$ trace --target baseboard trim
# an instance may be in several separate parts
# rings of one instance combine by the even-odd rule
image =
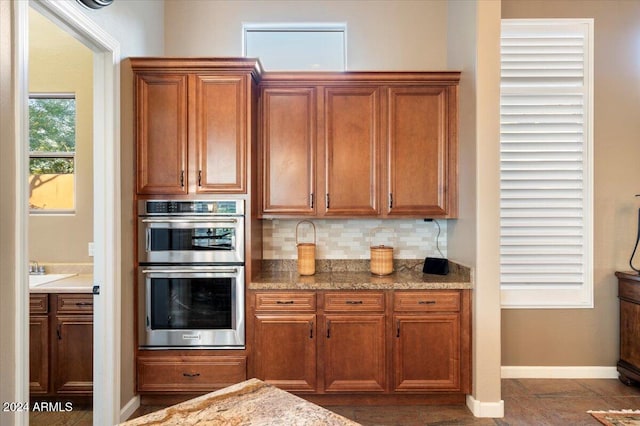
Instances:
[[[140,406],[140,397],[141,396],[137,395],[127,402],[127,404],[121,409],[120,416],[120,422],[125,422]]]
[[[551,379],[549,378],[562,379],[618,379],[618,373],[615,366],[522,366],[501,366],[501,377],[505,379],[530,378]]]
[[[495,402],[482,402],[477,400],[471,395],[467,395],[466,402],[469,409],[475,417],[492,418],[500,418],[504,417],[504,401],[502,400]]]

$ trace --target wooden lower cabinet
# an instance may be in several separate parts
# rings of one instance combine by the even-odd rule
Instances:
[[[165,393],[170,392],[201,393],[215,390],[235,384],[246,380],[246,356],[186,355],[166,355],[162,353],[150,353],[146,355],[142,352],[137,359],[137,383],[138,391],[146,393],[153,392]]]
[[[55,393],[60,395],[83,394],[92,394],[93,384],[93,317],[85,315],[56,316],[56,338],[54,342],[56,348],[54,386]]]
[[[385,333],[385,314],[355,314],[351,315],[335,314],[327,314],[325,318],[324,361],[324,392],[382,392],[386,390]]]
[[[49,318],[45,315],[30,315],[29,363],[30,371],[30,394],[46,394],[49,390],[49,332]]]
[[[254,327],[255,333],[255,347],[254,351],[256,376],[268,383],[289,391],[312,392],[316,391],[316,314],[260,314],[255,317]]]
[[[42,294],[30,295],[30,394],[44,397],[69,396],[91,397],[93,388],[93,294]]]
[[[396,336],[394,342],[394,391],[460,390],[460,327],[458,314],[427,314],[425,315],[394,315],[394,324],[396,324]]]
[[[250,370],[254,376],[289,391],[327,396],[331,394],[372,395],[463,395],[471,392],[471,331],[470,290],[426,290],[422,291],[341,291],[291,292],[261,291],[250,294],[249,298],[253,312],[254,346]]]
[[[303,392],[317,392],[317,337],[316,294],[312,292],[259,292],[252,301],[254,308],[254,332],[253,369],[255,377],[288,391]]]

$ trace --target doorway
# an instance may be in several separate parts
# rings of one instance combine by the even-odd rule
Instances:
[[[16,188],[20,195],[16,218],[16,229],[26,230],[28,221],[28,201],[27,154],[29,142],[28,118],[28,48],[29,8],[31,7],[77,39],[93,52],[93,76],[94,80],[93,99],[93,175],[94,179],[93,228],[94,256],[93,260],[94,306],[94,329],[93,346],[100,349],[94,351],[93,374],[93,425],[111,425],[120,422],[120,262],[118,247],[120,243],[119,98],[119,44],[84,14],[73,3],[50,0],[32,0],[28,2],[14,2],[16,33],[16,85],[17,95],[16,110],[22,116],[17,151],[25,154],[15,167],[19,170]],[[21,372],[22,384],[18,387],[22,390],[24,401],[28,399],[28,335],[17,336],[18,352],[26,356],[18,357],[16,369]],[[26,242],[16,242],[18,256],[22,257],[21,267],[16,272],[18,283],[27,283],[28,265]],[[22,306],[26,306],[29,294],[27,286],[22,285],[17,289],[18,299]],[[28,424],[28,415],[19,417],[19,424]],[[22,320],[27,323],[27,311]]]

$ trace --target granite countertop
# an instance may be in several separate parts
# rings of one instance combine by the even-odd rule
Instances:
[[[30,293],[92,293],[93,285],[93,274],[47,274],[52,278],[56,278],[59,276],[68,275],[58,279],[40,284],[30,284],[29,289]],[[46,279],[47,275],[37,276],[35,277]]]
[[[252,279],[248,286],[249,290],[396,290],[413,289],[417,290],[432,289],[471,289],[473,285],[470,269],[452,262],[449,263],[450,271],[447,275],[424,274],[420,264],[415,265],[404,263],[394,266],[395,272],[389,275],[381,276],[372,275],[368,270],[363,271],[361,265],[357,265],[350,270],[344,262],[336,267],[336,261],[332,265],[327,266],[321,265],[317,273],[309,276],[301,276],[289,265],[287,270],[271,270],[267,264],[262,273]],[[278,267],[283,266],[280,261]]]
[[[291,425],[337,425],[357,425],[359,424],[287,392],[265,383],[257,379],[251,379],[240,383],[128,421],[121,424],[128,426],[156,425],[160,426],[177,425],[270,425],[274,424]]]

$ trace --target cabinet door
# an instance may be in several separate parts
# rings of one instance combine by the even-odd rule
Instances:
[[[136,79],[136,89],[137,189],[138,194],[187,194],[187,180],[187,79],[187,75],[138,75]]]
[[[330,314],[325,316],[324,360],[325,373],[324,378],[325,392],[384,392],[386,388],[385,371],[385,351],[384,314],[358,315],[346,315]]]
[[[255,367],[256,377],[287,391],[306,392],[314,392],[316,388],[316,314],[297,314],[293,315],[277,314],[261,314],[255,316]]]
[[[195,79],[195,90],[196,156],[197,165],[196,178],[196,193],[246,193],[247,110],[249,76],[219,76],[197,75]]]
[[[379,89],[375,87],[331,88],[325,88],[324,99],[324,147],[325,169],[325,197],[326,215],[363,216],[374,216],[378,214],[378,171],[380,167],[379,158]]]
[[[303,215],[315,215],[316,197],[315,191],[316,183],[316,122],[317,118],[316,89],[309,87],[300,88],[265,88],[262,93],[261,109],[262,119],[261,153],[262,161],[262,215],[278,214]]]
[[[55,357],[55,377],[54,382],[55,391],[60,394],[90,395],[92,391],[93,381],[93,317],[86,315],[65,315],[56,317],[56,339],[54,346],[56,350]]]
[[[31,315],[30,318],[29,362],[30,370],[30,388],[29,390],[31,394],[46,394],[49,390],[49,350],[48,346],[49,336],[48,316],[44,315]]]
[[[457,174],[456,128],[457,112],[449,104],[454,105],[455,89],[445,87],[397,87],[388,89],[388,98],[387,183],[388,187],[386,215],[419,215],[441,217],[455,217],[457,204],[456,178]]]
[[[395,392],[410,391],[448,390],[453,391],[460,391],[460,362],[461,358],[460,343],[460,315],[450,314],[394,315],[395,332],[394,353],[394,388]]]

